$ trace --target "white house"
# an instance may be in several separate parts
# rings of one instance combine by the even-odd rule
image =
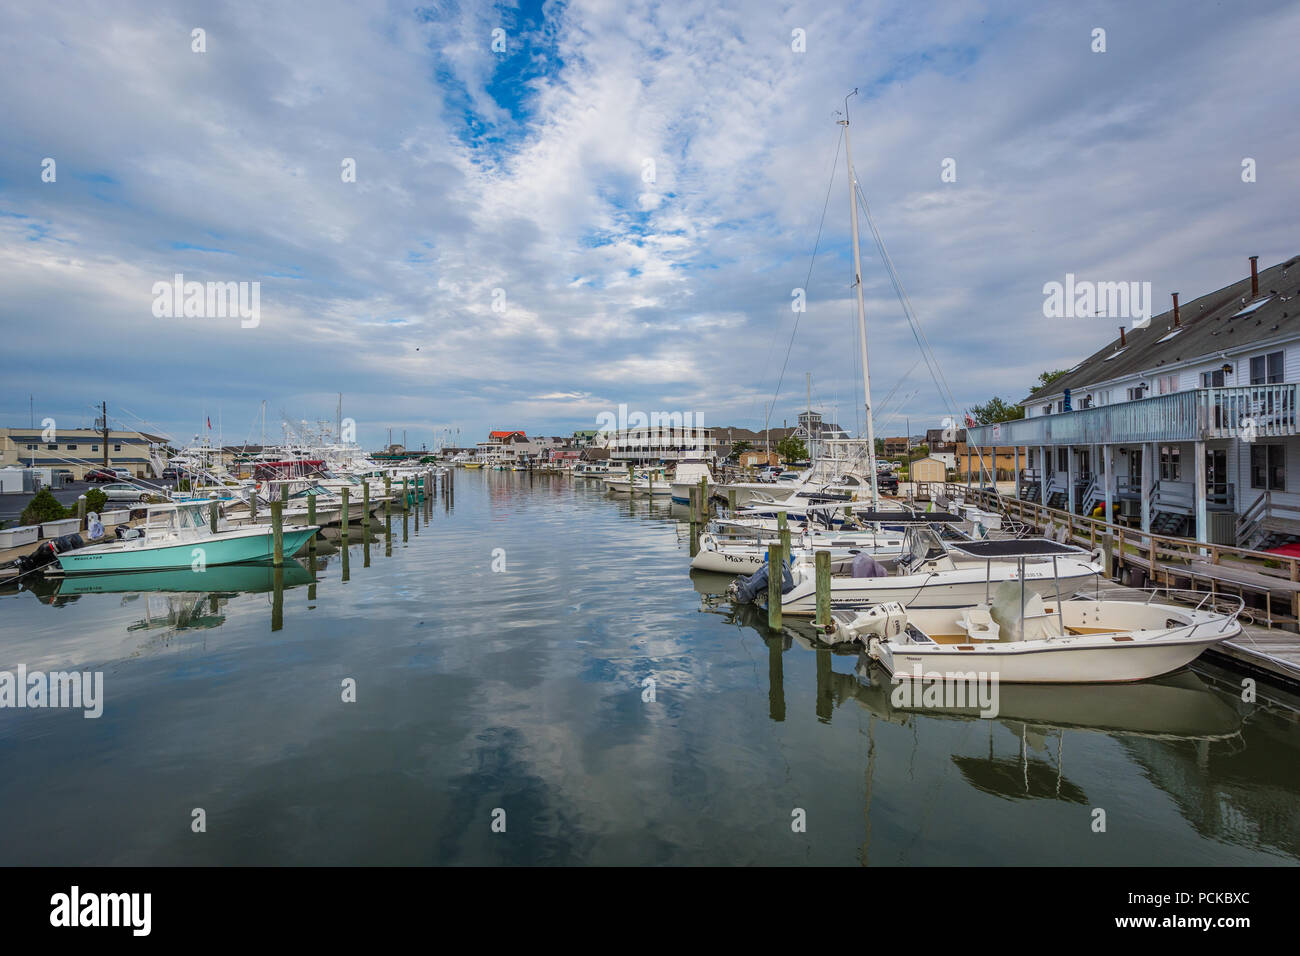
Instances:
[[[1259,549],[1300,539],[1300,428],[1297,421],[1297,391],[1300,375],[1300,256],[1259,271],[1252,255],[1249,275],[1229,286],[1180,305],[1177,292],[1172,295],[1172,307],[1143,328],[1120,328],[1118,338],[1021,402],[1024,420],[968,428],[969,454],[983,456],[992,445],[1028,445],[1028,461],[1017,467],[1020,496],[1086,515],[1100,508],[1146,530]]]

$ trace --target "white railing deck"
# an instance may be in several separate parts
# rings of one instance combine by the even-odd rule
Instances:
[[[990,425],[967,427],[968,446],[1055,445],[1081,445],[1126,442],[1166,442],[1199,441],[1239,437],[1267,438],[1300,435],[1297,425],[1297,383],[1191,390],[1120,403]]]

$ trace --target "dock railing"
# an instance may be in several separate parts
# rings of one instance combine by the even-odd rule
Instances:
[[[1226,571],[1237,569],[1295,584],[1300,581],[1300,557],[1292,556],[1151,533],[1096,518],[1081,516],[1022,499],[999,496],[960,484],[946,483],[943,494],[949,499],[959,498],[988,509],[1001,511],[1005,517],[1037,528],[1044,532],[1064,527],[1066,542],[1104,551],[1108,544],[1115,568],[1138,568],[1153,583],[1163,581],[1166,587],[1177,578],[1208,577],[1202,569],[1206,565],[1222,565]],[[1290,618],[1269,614],[1272,620],[1286,623],[1295,630],[1300,619],[1300,593],[1284,586],[1278,590],[1292,590]],[[1263,593],[1264,587],[1221,580],[1224,589],[1238,588]]]

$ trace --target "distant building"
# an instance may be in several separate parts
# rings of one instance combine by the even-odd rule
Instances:
[[[690,459],[712,460],[717,452],[717,442],[711,428],[657,425],[602,432],[602,439],[612,462],[650,464]]]
[[[513,463],[527,457],[528,440],[524,431],[519,430],[490,431],[488,441],[477,443],[478,458],[486,463]]]
[[[747,442],[750,448],[761,449],[767,448],[774,449],[781,440],[796,432],[797,428],[783,427],[775,427],[758,431],[732,426],[712,428],[712,432],[717,437],[716,454],[719,459],[725,459],[732,456],[734,447],[741,442]]]
[[[106,443],[102,431],[87,428],[44,430],[40,426],[0,428],[0,467],[66,468],[73,474],[74,480],[82,480],[88,471],[103,467],[106,453],[108,468],[125,468],[135,477],[154,477],[155,465],[163,463],[162,449],[166,441],[163,437],[134,431],[109,430]]]
[[[824,442],[832,440],[846,440],[851,436],[837,424],[824,421],[820,413],[809,410],[798,414],[798,424],[790,433],[803,441],[809,452],[810,457],[814,459],[823,455],[825,450],[822,446]]]
[[[910,439],[906,437],[892,437],[883,439],[883,448],[885,457],[890,458],[906,456],[910,448]]]

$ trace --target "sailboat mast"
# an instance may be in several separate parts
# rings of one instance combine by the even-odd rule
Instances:
[[[874,428],[872,418],[867,344],[866,337],[864,292],[862,286],[858,220],[856,198],[856,180],[851,155],[849,131],[848,97],[845,97],[845,118],[839,122],[844,128],[846,158],[850,199],[850,210],[854,271],[854,283],[856,290],[861,365],[863,378],[866,432],[868,447],[868,465],[870,473],[872,509],[878,511],[879,497],[874,442]],[[856,95],[856,88],[849,96]]]

